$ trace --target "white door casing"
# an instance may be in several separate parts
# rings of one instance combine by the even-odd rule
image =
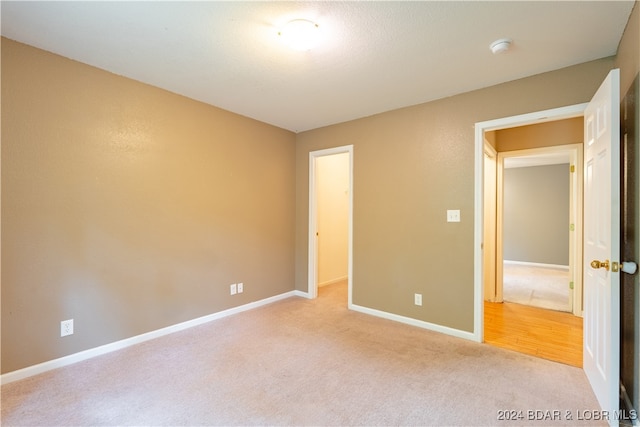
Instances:
[[[615,415],[619,407],[619,324],[620,320],[619,303],[620,294],[618,273],[620,228],[619,137],[619,70],[612,70],[602,84],[585,110],[584,121],[584,274],[584,337],[583,364],[585,372],[602,409],[608,413],[610,425],[618,425]],[[591,264],[593,260],[610,263],[608,268],[595,268]]]
[[[496,302],[497,283],[496,274],[496,202],[497,180],[497,152],[489,143],[485,143],[484,152],[484,229],[483,234],[484,278],[484,299],[492,302]]]

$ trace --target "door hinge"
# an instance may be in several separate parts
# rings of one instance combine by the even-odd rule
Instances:
[[[570,280],[569,287],[572,291],[574,288],[574,282],[572,281],[571,282]]]
[[[575,173],[575,165],[570,165],[570,173]]]
[[[570,231],[575,231],[575,224],[570,224]]]

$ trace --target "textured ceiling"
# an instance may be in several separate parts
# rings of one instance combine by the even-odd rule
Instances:
[[[634,2],[630,1],[580,1],[486,2],[480,1],[362,2],[56,2],[1,1],[2,36],[31,45],[243,115],[297,132],[324,126],[453,95],[615,54]],[[278,40],[277,30],[285,22],[297,17],[316,21],[322,30],[323,42],[308,52],[291,51]],[[513,50],[501,55],[492,55],[489,49],[490,42],[503,37],[513,38]]]

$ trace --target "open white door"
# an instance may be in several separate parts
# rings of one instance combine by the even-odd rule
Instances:
[[[620,172],[619,117],[619,69],[611,71],[585,110],[584,119],[585,126],[584,191],[584,369],[593,390],[603,410],[607,412],[610,425],[618,425],[617,417],[619,408],[619,304],[620,292],[619,285],[620,191],[619,176]]]

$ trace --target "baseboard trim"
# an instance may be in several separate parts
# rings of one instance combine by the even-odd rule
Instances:
[[[638,419],[636,409],[634,408],[629,396],[624,385],[620,381],[619,387],[620,385],[620,394],[623,401],[627,408],[619,408],[625,411],[622,413],[626,414],[631,419],[627,421],[629,421],[633,427],[640,426],[640,420]]]
[[[318,284],[318,287],[322,287],[331,285],[337,283],[342,282],[348,280],[348,276],[342,276],[344,277],[340,277],[327,281],[323,282]]]
[[[548,264],[542,263],[538,263],[519,261],[508,260],[504,260],[504,264],[517,265],[528,266],[532,267],[551,268],[561,269],[565,270],[569,270],[569,266],[567,265]]]
[[[235,307],[187,321],[104,345],[38,364],[0,375],[0,384],[5,384],[20,380],[52,370],[132,346],[146,341],[164,336],[172,333],[184,330],[215,320],[273,303],[280,300],[295,296],[305,296],[301,291],[291,291],[285,293],[236,307]]]
[[[394,321],[418,327],[452,336],[478,342],[478,340],[474,333],[460,330],[439,325],[399,315],[374,309],[362,306],[351,304],[349,307],[351,310],[370,315]]]
[[[310,293],[297,290],[294,290],[293,293],[294,296],[302,297],[304,298],[311,299]]]

